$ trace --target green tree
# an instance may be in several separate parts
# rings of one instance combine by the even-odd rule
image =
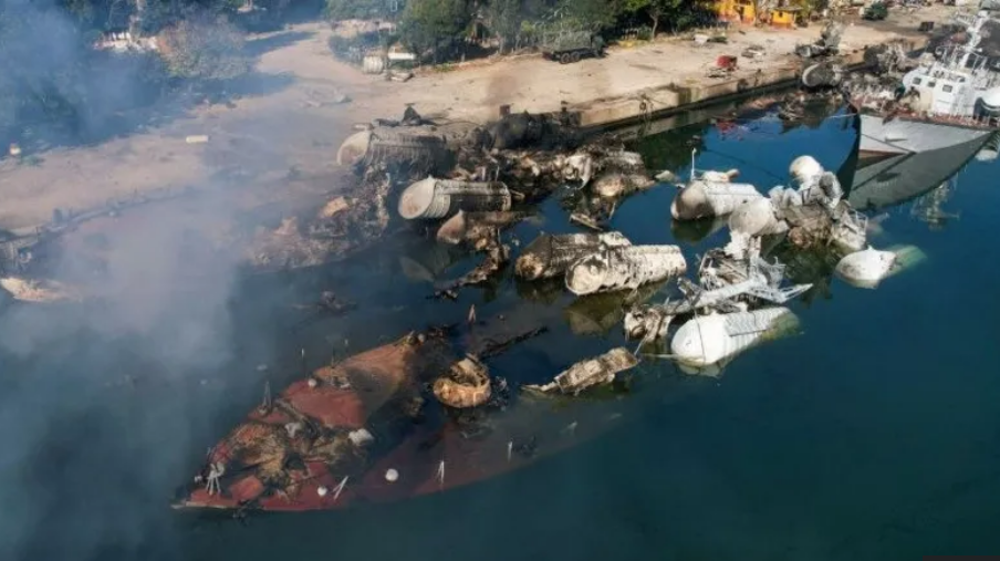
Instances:
[[[623,0],[622,12],[633,14],[642,14],[650,19],[652,27],[652,35],[655,36],[662,23],[670,21],[674,30],[685,28],[695,23],[701,12],[706,10],[706,3],[702,0]]]
[[[558,8],[568,24],[572,27],[590,29],[595,31],[612,27],[617,21],[622,12],[622,0],[562,0]]]
[[[328,19],[335,21],[354,19],[383,18],[388,15],[389,4],[388,0],[326,0],[326,5],[325,12]]]
[[[520,31],[522,22],[525,18],[523,13],[521,0],[491,0],[485,8],[485,21],[488,28],[500,41],[499,52],[504,53],[507,47],[515,42]]]
[[[208,14],[203,12],[187,17],[161,35],[161,54],[171,75],[178,78],[209,80],[229,80],[246,74],[252,68],[252,58],[244,52],[244,36],[225,16]]]
[[[472,17],[467,0],[409,0],[400,21],[399,32],[402,42],[420,56],[430,51],[434,63],[438,62],[441,51],[453,46],[467,28]]]

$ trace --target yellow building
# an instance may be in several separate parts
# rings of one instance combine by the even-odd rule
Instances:
[[[771,10],[770,15],[770,21],[771,25],[779,27],[794,27],[800,16],[802,11],[802,9],[798,7],[782,7]]]
[[[757,17],[754,0],[717,0],[714,4],[714,10],[718,18],[723,21],[736,22],[753,23]]]

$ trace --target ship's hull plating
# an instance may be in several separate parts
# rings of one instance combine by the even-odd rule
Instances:
[[[993,131],[987,129],[963,126],[956,124],[942,124],[910,119],[902,116],[886,119],[879,115],[861,113],[860,118],[860,149],[862,157],[882,155],[887,156],[930,152],[975,142],[985,143]]]

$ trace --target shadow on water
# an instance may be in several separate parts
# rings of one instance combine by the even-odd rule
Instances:
[[[995,292],[996,265],[968,255],[989,255],[1000,193],[988,185],[994,168],[973,162],[949,202],[963,214],[940,233],[895,212],[871,243],[914,243],[929,255],[928,264],[890,279],[876,291],[858,290],[830,278],[830,263],[784,254],[793,277],[820,285],[811,302],[794,303],[805,333],[756,349],[733,362],[719,379],[680,375],[670,363],[646,360],[628,394],[602,403],[623,415],[619,429],[510,475],[427,498],[337,512],[252,516],[245,527],[224,514],[169,511],[170,493],[193,473],[204,452],[260,401],[266,381],[276,390],[318,365],[431,324],[464,323],[472,304],[486,325],[547,326],[551,331],[496,359],[491,368],[515,383],[544,381],[573,362],[624,343],[613,302],[572,299],[558,283],[522,283],[506,277],[490,289],[464,289],[456,302],[429,300],[436,281],[456,277],[474,265],[463,252],[421,240],[404,240],[337,264],[298,272],[247,277],[234,275],[230,254],[176,241],[187,227],[178,216],[217,218],[208,199],[158,222],[159,209],[140,223],[142,235],[110,242],[123,257],[112,265],[106,301],[76,307],[11,305],[0,318],[0,429],[5,446],[0,461],[0,498],[9,509],[0,526],[0,548],[13,559],[163,559],[208,560],[449,558],[457,553],[478,558],[643,559],[659,556],[722,559],[821,559],[898,558],[929,552],[966,552],[1000,546],[990,522],[1000,515],[1000,426],[994,413],[1000,382],[988,366],[1000,359],[988,319],[1000,312]],[[832,170],[846,161],[856,139],[836,114],[820,127],[788,130],[766,116],[740,139],[702,126],[642,144],[647,159],[686,174],[691,145],[685,134],[700,137],[699,168],[741,168],[741,178],[763,190],[783,179],[791,159],[807,151]],[[725,227],[672,225],[668,211],[674,188],[664,185],[625,201],[611,222],[635,243],[679,243],[689,260],[726,240]],[[576,232],[554,198],[541,205],[542,220],[522,223],[511,233],[524,244],[540,232]],[[306,306],[324,289],[360,304],[345,317],[318,316]]]

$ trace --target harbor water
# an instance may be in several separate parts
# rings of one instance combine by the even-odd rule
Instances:
[[[629,393],[616,398],[621,424],[601,436],[510,474],[444,493],[398,503],[316,513],[253,514],[240,523],[229,514],[170,510],[172,492],[193,474],[209,448],[260,400],[266,382],[276,390],[332,357],[360,351],[432,324],[464,323],[473,304],[480,319],[524,330],[544,325],[551,330],[491,361],[492,372],[516,383],[544,383],[569,365],[625,343],[615,311],[581,305],[566,291],[515,282],[510,273],[487,287],[464,289],[456,302],[429,299],[435,280],[458,277],[477,260],[420,239],[391,244],[344,263],[301,273],[225,278],[224,285],[172,271],[176,263],[158,255],[121,285],[122,294],[145,294],[139,287],[172,282],[166,301],[128,300],[128,315],[113,301],[88,308],[86,316],[60,308],[9,306],[0,316],[0,424],[5,451],[0,456],[0,559],[247,561],[506,559],[741,559],[915,559],[925,555],[986,554],[1000,550],[995,522],[1000,516],[1000,385],[996,319],[1000,314],[994,226],[1000,210],[993,163],[942,161],[955,173],[941,185],[920,185],[920,176],[897,204],[872,211],[872,246],[916,245],[927,259],[868,291],[833,279],[830,264],[800,260],[792,272],[815,287],[790,306],[801,318],[801,334],[750,350],[727,366],[718,378],[685,375],[668,361],[645,357]],[[637,142],[650,168],[689,172],[694,148],[699,169],[740,169],[740,179],[765,190],[784,181],[793,158],[808,153],[851,183],[856,132],[846,114],[838,113],[808,126],[788,127],[769,114],[722,129],[705,123]],[[729,240],[727,230],[711,223],[671,225],[672,186],[660,186],[626,200],[610,222],[636,244],[681,244],[690,264],[700,254]],[[539,232],[577,232],[555,198],[511,232],[523,248]],[[314,301],[322,289],[359,303],[358,309],[342,318],[328,318],[294,306]],[[905,161],[893,171],[908,180]]]

